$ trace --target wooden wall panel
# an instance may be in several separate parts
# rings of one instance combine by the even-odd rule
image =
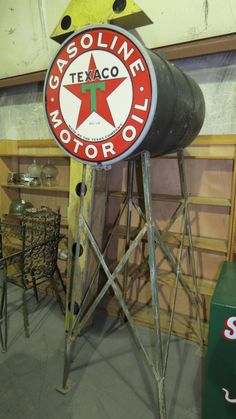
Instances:
[[[233,136],[233,143],[228,136],[215,136],[216,146],[213,137],[199,137],[191,147],[186,149],[186,156],[185,163],[189,193],[194,204],[190,204],[190,213],[194,243],[194,255],[197,275],[200,292],[200,303],[201,316],[205,323],[208,324],[211,297],[214,291],[222,262],[229,257],[228,249],[232,234],[232,223],[234,219],[235,207],[234,161],[236,136]],[[168,156],[164,158],[152,159],[151,174],[151,186],[153,201],[153,215],[160,229],[164,229],[177,206],[180,193],[180,187],[177,161],[175,156]],[[143,241],[129,258],[130,270],[130,279],[127,297],[131,305],[148,307],[151,301],[150,286],[147,275],[141,275],[142,263],[149,254],[145,237]],[[127,164],[122,162],[112,169],[109,175],[109,184],[110,196],[107,217],[107,225],[112,223],[125,195],[127,170]],[[159,271],[160,297],[160,305],[162,312],[168,314],[173,294],[174,277],[166,276],[165,272],[170,272],[170,268],[159,249],[157,249],[157,260]],[[109,260],[119,260],[124,253],[125,241],[126,212],[121,217],[120,224],[124,228],[118,228],[118,233],[114,240],[109,253]],[[177,315],[186,319],[193,319],[193,310],[183,290],[179,288],[176,309]],[[171,234],[166,236],[166,240],[173,254],[177,256],[176,235],[180,230],[181,218],[170,229]],[[182,270],[188,278],[188,283],[191,284],[191,273],[187,256],[187,246],[183,251]],[[134,237],[140,222],[138,215],[134,212],[132,216],[132,229],[134,229]],[[143,311],[140,316],[136,313],[136,319],[142,323]],[[189,335],[188,327],[186,322],[185,333]],[[135,191],[137,196],[141,196],[136,186]],[[118,278],[122,286],[122,274]],[[179,334],[184,334],[182,326]],[[219,159],[219,150],[223,150],[221,155]],[[149,312],[149,323],[152,323]],[[178,333],[178,325],[175,332]]]

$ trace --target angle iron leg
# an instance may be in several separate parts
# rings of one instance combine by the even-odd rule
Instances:
[[[184,199],[186,215],[186,232],[188,237],[189,243],[189,257],[191,270],[193,281],[193,285],[195,304],[197,323],[199,342],[200,348],[203,352],[203,343],[202,328],[201,319],[198,301],[199,301],[198,294],[198,289],[196,276],[195,257],[194,259],[193,242],[192,237],[191,222],[190,218],[188,198],[189,198],[187,187],[186,175],[185,171],[184,162],[184,154],[182,149],[178,153],[178,161],[180,180],[181,188],[181,192]]]
[[[55,268],[55,271],[49,277],[49,281],[53,290],[57,301],[59,306],[62,313],[63,314],[65,314],[65,308],[62,299],[60,295],[60,293],[58,289],[58,285],[57,281],[58,273]]]
[[[8,324],[8,320],[7,315],[8,317],[7,310],[7,280],[6,267],[4,262],[4,265],[1,270],[2,282],[2,293],[1,297],[0,318],[0,339],[2,348],[2,352],[6,352],[7,350],[8,330],[7,332]]]
[[[127,205],[126,229],[126,239],[125,250],[126,252],[130,245],[131,222],[132,219],[133,195],[134,171],[135,159],[134,161],[133,159],[128,161],[128,168],[127,189],[127,196],[128,200]],[[129,266],[129,262],[128,260],[124,268],[124,272],[123,293],[123,298],[126,302],[127,296],[128,274]],[[122,318],[124,321],[124,316]]]
[[[154,320],[154,327],[156,352],[156,358],[155,362],[158,375],[163,378],[158,382],[156,382],[158,396],[158,400],[161,419],[167,419],[165,396],[165,386],[163,372],[163,363],[162,344],[160,324],[160,313],[158,295],[157,270],[156,255],[155,230],[154,227],[152,213],[152,207],[150,185],[150,156],[149,152],[144,152],[141,157],[142,161],[142,166],[143,186],[147,227],[147,228],[149,259],[150,274],[152,298],[152,304]]]
[[[77,237],[75,253],[73,265],[72,279],[71,290],[71,298],[69,314],[69,327],[65,337],[65,343],[64,362],[63,375],[62,386],[57,386],[57,391],[62,392],[60,393],[65,394],[70,390],[70,386],[68,381],[70,369],[71,361],[71,347],[74,340],[73,332],[74,330],[73,325],[74,321],[76,300],[78,291],[78,280],[81,276],[81,271],[79,258],[80,256],[81,228],[82,230],[81,218],[83,213],[85,190],[86,170],[86,166],[84,163],[82,174],[82,182],[80,198],[79,217],[78,222]]]

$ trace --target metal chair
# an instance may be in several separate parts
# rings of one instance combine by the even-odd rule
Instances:
[[[58,244],[62,237],[60,234],[60,212],[55,212],[48,208],[44,207],[39,209],[34,208],[26,210],[20,218],[13,218],[6,215],[0,224],[0,277],[2,284],[2,291],[0,309],[0,339],[3,351],[7,350],[8,315],[7,312],[7,286],[9,282],[21,287],[22,291],[24,326],[26,336],[29,337],[29,328],[28,313],[26,299],[26,292],[32,289],[37,302],[39,301],[38,292],[38,288],[43,282],[48,281],[54,292],[58,303],[64,314],[64,307],[58,287],[64,292],[66,291],[57,263],[58,249]]]

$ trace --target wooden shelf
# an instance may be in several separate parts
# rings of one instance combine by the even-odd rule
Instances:
[[[14,152],[9,149],[10,150],[1,151],[1,146],[0,149],[0,153],[1,157],[14,157],[12,156],[21,157],[26,157],[37,158],[53,158],[57,157],[67,159],[69,159],[69,155],[68,157],[59,147],[54,147],[48,148],[46,152],[44,149],[32,148],[32,147],[27,150],[25,149],[19,149]]]
[[[214,197],[194,196],[189,196],[189,204],[195,205],[218,206],[227,207],[231,207],[231,203],[229,199],[225,198]],[[179,195],[175,195],[157,194],[153,193],[152,196],[152,200],[155,201],[181,202],[183,201],[182,197]],[[110,197],[121,198],[125,198],[126,194],[126,192],[114,191],[110,191],[109,194]],[[143,196],[137,193],[134,193],[134,197],[143,200]]]
[[[66,215],[68,208],[70,196],[70,175],[71,159],[57,145],[55,141],[51,139],[46,139],[42,140],[4,140],[0,141],[0,159],[1,163],[0,184],[0,213],[4,214],[8,213],[12,201],[16,199],[23,199],[30,202],[36,209],[43,205],[52,208],[55,212],[59,207],[62,215],[61,219],[61,232],[65,238],[60,245],[64,251],[67,247],[68,233],[69,223]],[[25,173],[32,160],[37,158],[42,167],[49,158],[58,169],[57,186],[31,186],[28,184],[11,184],[7,183],[7,178],[9,171],[13,171]],[[60,260],[60,262],[67,263],[67,261]],[[65,269],[64,264],[62,270]]]
[[[199,294],[206,295],[211,297],[213,294],[216,285],[216,281],[205,278],[197,278],[197,285]],[[175,274],[172,272],[167,272],[163,270],[158,270],[158,278],[159,282],[168,286],[172,288],[174,288],[175,284]],[[185,278],[186,282],[191,289],[192,289],[193,285],[192,277],[193,276],[184,274],[183,277]],[[182,287],[179,283],[179,288],[183,288]]]
[[[186,158],[207,159],[226,160],[230,160],[235,158],[236,135],[204,135],[196,138],[184,151],[184,155]],[[166,155],[159,158],[176,158],[176,153]]]
[[[197,277],[197,285],[199,294],[210,296],[212,296],[216,285],[216,281],[211,279],[205,278],[201,278]],[[172,272],[161,269],[158,269],[158,282],[173,288],[175,287],[175,281],[176,275]],[[132,277],[135,282],[135,275],[136,271],[139,275],[140,270],[140,266],[144,265],[138,265],[132,262],[129,266],[129,272],[128,274],[130,279]],[[193,288],[193,283],[192,276],[190,275],[183,274],[183,276],[191,290]],[[110,270],[113,271],[118,264],[119,260],[110,260],[108,265]],[[141,278],[145,278],[146,272],[141,276]],[[147,263],[147,273],[149,268]],[[179,284],[179,288],[182,288],[181,284]],[[121,274],[122,276],[122,271]],[[140,275],[139,278],[140,279]]]
[[[53,158],[57,157],[65,159],[69,160],[67,159],[71,158],[65,154],[67,153],[63,152],[55,143],[55,147],[53,145],[45,150],[44,148],[39,148],[35,147],[35,148],[32,147],[27,150],[26,148],[19,148],[18,151],[18,157],[28,157],[35,158],[36,155],[38,160],[38,158]]]
[[[194,248],[213,251],[221,253],[227,253],[227,240],[221,239],[204,237],[200,236],[192,236],[193,244]],[[180,240],[181,236],[179,233],[168,232],[165,237],[164,241],[169,244],[178,245],[180,244]],[[116,235],[121,238],[126,238],[126,226],[117,226]],[[139,231],[139,228],[133,227],[131,230],[131,239],[135,238]],[[184,246],[187,247],[189,246],[188,238],[186,235],[184,238]],[[147,241],[146,234],[143,239],[143,240]],[[109,226],[109,230],[111,230],[112,226]]]
[[[67,186],[55,186],[51,187],[41,186],[35,187],[37,186],[24,185],[6,184],[1,184],[0,186],[4,188],[17,189],[32,190],[43,191],[58,192],[62,192],[69,193],[69,187]]]
[[[190,159],[188,158],[194,159],[217,160],[233,160],[235,157],[235,146],[229,146],[225,147],[221,146],[211,146],[207,147],[205,146],[201,147],[195,146],[188,146],[184,151],[184,155],[185,159]],[[176,159],[178,154],[174,153],[172,154],[167,154],[163,156],[157,157],[160,159]]]
[[[189,203],[195,205],[201,205],[214,206],[231,207],[231,204],[230,199],[225,198],[213,197],[195,196],[190,196],[189,199]]]
[[[196,138],[193,142],[192,144],[196,146],[201,145],[207,146],[214,145],[236,145],[236,135],[234,134],[228,134],[224,135],[220,134],[221,135],[201,135],[197,137]]]
[[[230,146],[231,145],[225,146],[205,146],[201,147],[195,146],[193,145],[186,148],[184,154],[185,158],[209,159],[230,160],[231,160],[235,158],[235,147],[234,145]]]
[[[192,331],[196,329],[196,321],[192,318],[190,318],[184,314],[176,313],[174,317],[173,328],[173,334],[190,340],[197,341],[197,335]],[[136,302],[132,301],[128,301],[127,305],[130,309],[133,319],[136,323],[141,325],[150,327],[154,327],[154,318],[152,308],[150,305],[146,305]],[[120,306],[117,301],[115,297],[105,296],[99,304],[99,308],[105,311],[110,315],[118,317],[121,310]],[[160,314],[161,330],[164,332],[168,332],[169,328],[170,314],[167,312],[161,309]],[[203,322],[202,321],[202,326],[203,336],[204,342],[207,342],[208,330],[208,324]]]
[[[21,157],[30,157],[35,158],[44,157],[48,158],[53,157],[58,157],[62,158],[69,159],[69,158],[63,150],[59,148],[54,140],[50,139],[43,140],[14,140],[16,141],[8,140],[2,140],[0,143],[0,153],[1,157],[14,157],[12,156]]]
[[[213,251],[218,252],[227,253],[227,240],[222,239],[210,238],[198,236],[192,236],[193,243],[193,247],[200,249]],[[166,234],[165,241],[170,244],[174,244],[179,245],[181,236],[179,233],[170,233],[172,232]],[[184,246],[188,247],[189,245],[188,238],[186,235],[184,238]]]

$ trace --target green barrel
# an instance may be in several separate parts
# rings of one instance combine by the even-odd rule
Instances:
[[[236,419],[236,262],[224,262],[213,297],[212,296],[209,331],[208,346],[206,361],[204,390],[203,395],[203,419]]]

